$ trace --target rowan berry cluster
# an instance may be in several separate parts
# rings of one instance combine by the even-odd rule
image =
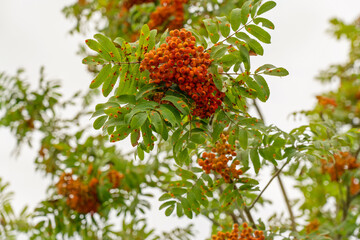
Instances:
[[[125,1],[124,1],[123,5],[123,9],[129,10],[132,6],[137,5],[139,5],[145,3],[153,2],[156,0],[127,0]]]
[[[228,135],[221,134],[220,139],[212,149],[210,153],[205,152],[202,154],[202,158],[198,159],[198,164],[202,167],[204,171],[208,174],[212,171],[214,171],[218,173],[224,178],[225,182],[230,183],[234,178],[238,179],[243,173],[241,169],[235,169],[241,162],[238,160],[233,161],[229,168],[228,162],[232,160],[236,153],[233,147],[228,142]]]
[[[192,115],[202,118],[207,118],[211,116],[221,104],[225,94],[219,91],[216,87],[213,81],[213,75],[207,71],[212,61],[210,57],[209,53],[204,52],[204,47],[200,46],[196,47],[196,40],[192,33],[184,29],[176,30],[170,31],[170,36],[166,38],[166,43],[162,44],[158,49],[147,52],[140,66],[140,71],[147,69],[150,73],[150,79],[149,83],[163,84],[167,87],[171,87],[175,84],[195,102],[195,107],[192,108]]]
[[[314,232],[318,230],[319,229],[320,223],[318,219],[315,219],[311,221],[305,228],[307,234],[311,234],[309,233]]]
[[[321,159],[323,173],[327,172],[330,176],[331,177],[331,181],[339,181],[340,177],[343,175],[346,170],[350,170],[355,169],[360,167],[360,163],[356,163],[356,158],[353,156],[348,152],[339,152],[339,154],[335,154],[332,156],[334,157],[329,160]]]
[[[359,179],[353,177],[351,178],[350,189],[350,193],[352,196],[358,194],[360,190],[360,184]]]
[[[184,4],[187,3],[187,0],[161,0],[160,2],[160,6],[158,6],[154,12],[150,15],[150,20],[148,23],[150,29],[158,28],[159,27],[165,25],[164,29],[165,28],[167,28],[171,30],[176,29],[183,27],[184,21]],[[170,19],[173,18],[172,20]]]
[[[219,232],[215,235],[212,236],[212,240],[264,240],[265,238],[263,231],[257,231],[259,230],[253,231],[254,230],[250,227],[249,227],[247,223],[243,223],[242,226],[243,228],[241,232],[240,232],[238,224],[234,224],[232,232],[228,232],[224,233],[225,232]]]
[[[108,172],[107,176],[110,182],[111,184],[112,182],[112,188],[115,189],[119,187],[123,178],[124,178],[124,174],[120,173],[117,171],[113,169],[112,169]]]
[[[334,99],[322,96],[316,96],[316,97],[318,100],[319,105],[326,106],[330,105],[336,107],[337,105],[336,101]]]
[[[77,178],[71,173],[63,173],[60,178],[56,186],[59,194],[65,196],[67,205],[72,209],[82,214],[93,213],[97,212],[99,207],[101,204],[97,194],[97,188],[99,184],[99,176],[101,174],[101,170],[94,174],[97,176],[92,178],[88,183],[86,183],[78,178]],[[112,185],[110,189],[115,189],[119,187],[124,176],[123,174],[111,168],[105,176],[106,176]],[[93,166],[94,165],[90,164],[87,171],[89,175],[93,173]],[[103,178],[100,178],[100,184],[104,181]]]
[[[79,213],[85,214],[88,213],[93,213],[97,212],[100,205],[100,202],[97,196],[97,189],[98,181],[96,178],[92,178],[88,184],[86,184],[79,179],[75,179],[71,173],[63,173],[60,178],[59,182],[57,184],[57,188],[59,193],[67,198],[66,202],[69,207]]]

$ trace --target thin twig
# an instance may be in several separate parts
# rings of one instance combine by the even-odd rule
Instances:
[[[257,111],[260,118],[264,123],[265,121],[264,117],[255,99],[253,99],[253,103],[256,109],[256,111]]]
[[[293,231],[296,231],[296,224],[295,219],[289,199],[286,193],[286,191],[281,178],[278,175],[277,179],[278,178],[279,183],[282,193],[284,197],[285,202],[287,206],[290,217],[292,228]]]
[[[262,195],[271,183],[273,180],[273,179],[277,177],[283,169],[289,162],[289,160],[287,160],[280,169],[277,170],[277,171],[272,177],[264,188],[256,198],[253,202],[248,208],[249,210],[254,207],[255,203],[259,200]]]

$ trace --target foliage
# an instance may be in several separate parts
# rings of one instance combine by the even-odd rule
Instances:
[[[159,234],[148,227],[145,218],[154,198],[161,202],[160,210],[167,216],[174,215],[191,219],[197,216],[203,216],[213,223],[212,239],[343,239],[359,236],[358,220],[360,187],[359,165],[358,92],[358,64],[359,22],[347,25],[338,20],[332,20],[337,38],[345,36],[350,40],[352,48],[349,63],[333,66],[318,77],[324,82],[340,79],[340,87],[335,91],[318,96],[318,104],[314,109],[303,113],[309,117],[309,124],[287,132],[263,122],[257,101],[267,102],[271,94],[267,82],[269,76],[287,76],[287,69],[269,64],[253,67],[251,59],[265,54],[263,44],[270,44],[274,24],[263,15],[276,6],[276,2],[253,0],[229,1],[191,1],[169,0],[155,1],[81,0],[63,10],[66,15],[77,19],[76,31],[83,32],[82,27],[94,22],[93,15],[99,14],[106,25],[95,24],[100,33],[84,42],[92,52],[82,60],[95,75],[86,94],[78,92],[68,100],[61,97],[58,83],[45,80],[43,72],[37,89],[33,91],[19,73],[13,77],[0,73],[0,108],[2,112],[0,126],[8,127],[19,143],[31,143],[37,133],[40,137],[40,145],[35,162],[38,170],[51,177],[47,198],[29,215],[25,209],[19,216],[14,215],[4,185],[0,193],[1,235],[11,237],[22,232],[32,239],[80,238],[87,239],[191,239],[196,238],[191,225]],[[269,219],[254,219],[252,214],[268,201],[261,196],[276,177],[280,181],[290,218],[275,215]],[[296,179],[296,186],[304,195],[296,205],[290,201],[282,183],[282,174]],[[265,187],[260,190],[259,177],[267,167],[274,170]],[[124,153],[117,147],[128,138],[133,148],[129,153]],[[61,117],[62,113],[80,105],[72,118]],[[98,88],[106,99],[102,104],[94,100]],[[92,134],[88,126],[82,126],[91,116],[96,134]],[[248,109],[253,106],[258,110],[259,119],[249,114]],[[299,224],[304,218],[309,224]]]

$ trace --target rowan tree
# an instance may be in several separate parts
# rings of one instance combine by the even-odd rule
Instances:
[[[77,23],[72,32],[81,32],[90,23],[94,23],[93,15],[101,16],[101,23],[94,22],[99,33],[86,40],[80,52],[84,57],[83,62],[94,76],[89,82],[90,90],[86,93],[77,92],[68,100],[61,96],[58,84],[44,79],[43,72],[37,90],[32,90],[19,71],[16,76],[0,75],[0,108],[3,112],[0,121],[0,126],[9,128],[16,138],[19,151],[22,144],[30,145],[35,133],[41,136],[41,146],[35,161],[37,169],[52,178],[47,197],[32,213],[26,209],[18,216],[13,212],[6,184],[0,182],[0,236],[15,238],[20,232],[32,239],[197,239],[191,225],[158,234],[148,227],[144,217],[150,207],[149,199],[157,197],[162,204],[159,209],[167,216],[187,217],[204,216],[212,222],[211,239],[355,239],[359,237],[360,164],[358,160],[359,151],[359,88],[359,51],[360,21],[348,25],[338,20],[332,20],[336,37],[346,36],[352,44],[348,63],[334,66],[320,74],[319,79],[325,82],[340,80],[340,87],[335,91],[318,95],[318,103],[314,109],[300,113],[309,117],[309,124],[286,132],[275,126],[264,123],[257,101],[266,102],[271,95],[267,82],[269,76],[285,76],[289,74],[285,68],[272,65],[253,66],[251,59],[264,54],[263,44],[270,44],[274,25],[265,14],[276,6],[275,1],[243,0],[234,1],[132,0],[80,0],[63,9],[66,16],[77,18]],[[261,216],[258,207],[266,202],[262,195],[275,178],[279,179],[289,218],[274,215],[271,219],[253,219],[254,211]],[[284,190],[282,178],[284,174],[293,177],[304,196],[297,205],[289,201],[288,193]],[[260,189],[258,180],[265,168],[273,168],[273,173],[265,187]],[[62,117],[61,112],[72,106],[80,106],[78,112],[69,118]],[[118,147],[128,138],[132,146],[130,153],[123,153]],[[259,118],[251,115],[248,110],[253,107],[258,111]],[[91,127],[97,130],[97,136],[90,133]],[[114,224],[111,214],[118,216]],[[154,191],[162,192],[160,196],[153,195]]]

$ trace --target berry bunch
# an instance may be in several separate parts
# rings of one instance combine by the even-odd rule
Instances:
[[[311,234],[309,233],[314,232],[318,230],[319,229],[320,223],[318,219],[315,219],[311,221],[305,228],[307,234]]]
[[[330,105],[336,107],[337,105],[336,101],[334,99],[322,96],[316,96],[316,97],[318,100],[318,104],[323,106],[327,106]]]
[[[113,169],[112,169],[108,172],[107,176],[110,182],[111,184],[112,182],[112,188],[115,189],[119,187],[121,183],[121,181],[124,177],[124,174],[120,173],[117,171]]]
[[[228,232],[224,233],[225,232],[219,232],[215,235],[212,236],[212,240],[262,240],[266,239],[262,231],[257,231],[259,230],[253,231],[254,230],[250,227],[249,227],[247,223],[243,223],[243,228],[241,232],[240,232],[238,224],[234,224],[234,226],[232,232]]]
[[[360,190],[360,184],[359,179],[353,177],[351,178],[350,189],[350,193],[352,196],[358,194]]]
[[[153,2],[156,0],[128,0],[124,1],[123,5],[123,9],[127,10],[128,11],[131,7],[135,5],[139,5],[145,3]]]
[[[208,175],[212,170],[220,174],[224,178],[225,182],[230,183],[234,178],[238,179],[241,174],[243,173],[241,169],[236,169],[237,165],[241,164],[239,160],[235,160],[229,167],[228,162],[232,160],[233,156],[236,156],[236,153],[234,149],[228,142],[228,135],[222,134],[220,135],[221,141],[217,142],[214,148],[212,148],[211,153],[203,152],[202,157],[198,161],[199,164]]]
[[[330,173],[331,181],[339,181],[340,177],[343,175],[346,170],[350,170],[355,169],[360,167],[360,163],[356,163],[356,158],[353,156],[348,152],[339,152],[339,154],[334,154],[333,157],[334,158],[327,161],[324,159],[321,160],[323,173],[328,172],[326,173]]]
[[[169,28],[170,30],[177,29],[183,27],[184,19],[184,4],[187,3],[187,0],[161,0],[160,2],[160,6],[158,6],[154,12],[150,15],[150,20],[148,23],[150,29],[158,28],[159,27],[165,24],[165,28]],[[170,19],[173,17],[172,21]]]
[[[98,184],[98,180],[96,178],[92,178],[88,184],[83,183],[80,179],[74,179],[71,173],[63,173],[60,178],[59,182],[57,184],[57,188],[59,193],[67,198],[66,202],[69,207],[79,213],[85,214],[88,213],[93,213],[97,212],[100,203],[97,196],[97,192],[96,188]]]
[[[153,50],[146,54],[140,66],[140,71],[147,69],[150,73],[150,83],[154,83],[159,84],[164,83],[166,87],[170,87],[175,84],[190,97],[194,100],[195,106],[192,110],[192,115],[202,118],[207,118],[211,116],[221,104],[225,94],[219,91],[216,87],[213,81],[213,75],[207,71],[212,61],[209,54],[204,51],[204,46],[195,47],[196,40],[190,31],[183,29],[170,31],[170,36],[166,38],[166,43],[162,44],[159,49]]]

